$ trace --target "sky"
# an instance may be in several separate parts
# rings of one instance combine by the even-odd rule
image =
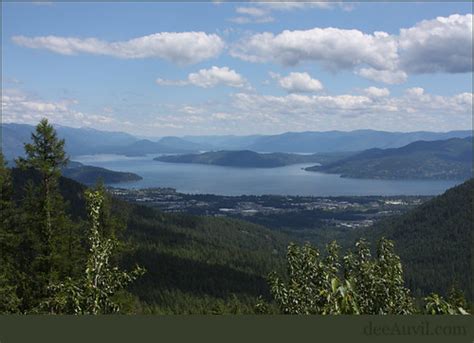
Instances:
[[[271,2],[129,3],[54,3],[2,3],[2,121],[35,124],[45,116],[57,125],[126,132],[145,137],[200,135],[220,135],[275,134],[290,131],[314,131],[370,129],[390,131],[443,131],[472,129],[472,71],[472,2],[432,3]]]

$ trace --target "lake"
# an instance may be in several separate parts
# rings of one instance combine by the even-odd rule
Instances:
[[[459,181],[425,180],[380,180],[341,178],[339,175],[314,172],[308,172],[302,169],[315,164],[301,164],[275,168],[240,168],[193,164],[180,164],[160,162],[152,159],[158,155],[152,155],[137,157],[128,157],[120,155],[110,155],[89,155],[77,156],[71,159],[85,164],[105,168],[116,171],[132,172],[142,176],[143,180],[112,185],[123,188],[171,187],[182,193],[198,193],[224,195],[261,195],[265,194],[284,195],[329,196],[354,195],[434,195],[439,194],[459,183]]]

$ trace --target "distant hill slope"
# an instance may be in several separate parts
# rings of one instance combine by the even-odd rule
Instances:
[[[55,126],[58,136],[66,141],[65,149],[68,154],[72,156],[114,153],[132,156],[159,153],[185,153],[196,152],[202,149],[202,146],[196,143],[188,142],[182,139],[173,137],[167,137],[162,139],[158,142],[154,142],[149,140],[140,140],[129,134],[121,132],[114,132],[97,130],[89,128],[75,128],[60,126]],[[35,129],[34,125],[7,123],[1,125],[1,132],[2,150],[7,160],[11,160],[24,154],[24,143],[30,142],[31,134]]]
[[[474,219],[474,179],[470,179],[464,183],[425,203],[406,214],[386,220],[377,224],[363,233],[358,232],[357,236],[364,235],[374,241],[384,236],[395,241],[396,251],[401,257],[407,283],[410,288],[420,294],[426,294],[432,291],[446,293],[452,285],[464,290],[465,294],[472,300],[474,296],[472,288],[472,256]]]
[[[428,132],[411,132],[407,133],[366,130],[359,130],[347,132],[338,131],[316,132],[291,132],[275,135],[260,135],[238,136],[233,135],[203,136],[164,137],[156,141],[145,139],[141,140],[128,133],[104,131],[88,128],[74,128],[62,126],[56,126],[59,137],[66,139],[66,151],[72,156],[91,154],[113,153],[133,156],[140,155],[162,153],[192,153],[211,150],[249,150],[259,152],[312,153],[328,152],[361,151],[372,148],[391,148],[400,147],[418,140],[439,140],[457,137],[462,138],[472,135],[472,131],[453,131],[444,133]],[[2,148],[6,159],[10,160],[23,154],[23,143],[29,142],[31,133],[36,128],[32,125],[8,123],[1,125],[1,132]]]
[[[282,153],[276,153],[262,154],[247,150],[241,151],[226,151],[208,152],[200,154],[175,155],[161,156],[154,159],[161,162],[182,163],[192,163],[225,166],[248,168],[272,168],[301,163],[329,163],[348,156],[350,154],[344,153],[322,154],[303,155]]]
[[[97,181],[102,180],[105,184],[109,184],[125,182],[132,181],[137,181],[142,179],[142,177],[136,174],[128,172],[124,172],[114,171],[107,169],[99,167],[91,166],[84,165],[78,162],[70,162],[67,167],[62,170],[62,175],[66,177],[70,178],[78,182],[88,185],[93,185],[97,183]]]
[[[462,139],[456,138],[439,141],[418,141],[397,149],[371,149],[338,161],[324,165],[311,167],[305,170],[340,174],[344,177],[390,179],[442,179],[465,180],[472,177],[472,167],[473,142],[472,137]]]
[[[293,152],[308,153],[325,152],[348,151],[361,151],[373,148],[380,148],[384,149],[401,147],[413,142],[421,140],[429,141],[453,138],[464,138],[472,135],[472,131],[430,132],[391,132],[368,130],[357,130],[348,132],[338,131],[316,132],[290,132],[277,135],[263,136],[255,138],[254,142],[246,146],[245,149],[261,152]]]
[[[120,147],[129,145],[138,140],[131,135],[120,132],[116,132],[102,131],[89,128],[75,128],[60,126],[56,126],[57,133],[59,137],[66,140],[65,148],[68,154],[73,155],[93,154],[107,152],[113,147]],[[1,125],[2,150],[7,160],[11,160],[24,154],[24,143],[30,142],[31,134],[36,129],[33,125],[8,123]]]
[[[170,144],[170,140],[168,140],[168,144],[161,142],[161,140],[157,142],[149,141],[151,140],[139,140],[130,144],[130,145],[113,148],[108,149],[106,152],[130,156],[143,156],[147,154],[172,153],[185,153],[196,152],[200,149],[198,147],[194,148],[190,147],[190,145],[194,146],[196,144],[189,143],[188,148],[183,148],[183,146],[187,144],[182,141],[178,143],[178,140],[173,141],[179,146],[177,147]]]

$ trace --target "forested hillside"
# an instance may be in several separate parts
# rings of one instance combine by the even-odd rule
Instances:
[[[433,291],[446,294],[452,286],[463,290],[468,298],[473,299],[472,282],[472,249],[473,245],[472,234],[473,230],[474,180],[472,178],[464,183],[447,191],[442,195],[431,200],[406,214],[381,222],[368,230],[365,234],[374,241],[383,236],[393,240],[396,244],[396,249],[401,258],[404,267],[407,286],[417,294],[426,294]]]
[[[121,265],[128,269],[137,264],[146,269],[146,273],[133,283],[129,289],[131,294],[125,304],[131,312],[159,313],[253,313],[258,295],[269,296],[269,290],[266,280],[268,273],[275,270],[282,270],[285,250],[289,240],[286,236],[257,225],[234,219],[191,216],[184,214],[165,214],[154,208],[131,204],[112,198],[110,202],[111,216],[115,218],[119,238],[125,242],[118,257]],[[75,223],[85,222],[86,217],[84,193],[86,187],[70,179],[61,177],[59,183],[62,196],[68,205],[67,209]],[[14,197],[19,204],[26,195],[24,186],[29,179],[39,183],[38,173],[13,169]]]
[[[472,137],[456,138],[438,141],[418,141],[397,149],[371,149],[328,164],[306,168],[309,171],[319,171],[340,174],[344,177],[388,179],[440,179],[463,180],[469,179],[472,175],[473,169],[472,165],[473,143]]]

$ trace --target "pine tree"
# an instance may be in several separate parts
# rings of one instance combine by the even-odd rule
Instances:
[[[14,313],[19,310],[20,300],[17,294],[17,289],[15,277],[18,271],[14,257],[16,253],[18,245],[18,241],[14,231],[15,227],[15,207],[12,200],[12,182],[10,172],[7,168],[2,152],[0,152],[0,234],[0,313]]]
[[[32,142],[24,145],[25,151],[25,158],[19,157],[16,162],[19,167],[25,170],[29,170],[32,175],[39,175],[41,181],[38,186],[31,181],[27,184],[26,195],[22,202],[23,221],[22,225],[22,247],[27,255],[24,259],[27,275],[22,285],[25,302],[22,306],[24,311],[30,311],[38,305],[42,298],[47,297],[47,286],[56,281],[61,277],[71,272],[70,264],[74,262],[66,258],[68,240],[67,234],[70,230],[72,224],[66,214],[64,201],[59,191],[58,183],[62,168],[69,162],[64,149],[64,140],[58,139],[55,129],[49,124],[47,119],[43,119],[37,126],[35,131],[31,136]]]

